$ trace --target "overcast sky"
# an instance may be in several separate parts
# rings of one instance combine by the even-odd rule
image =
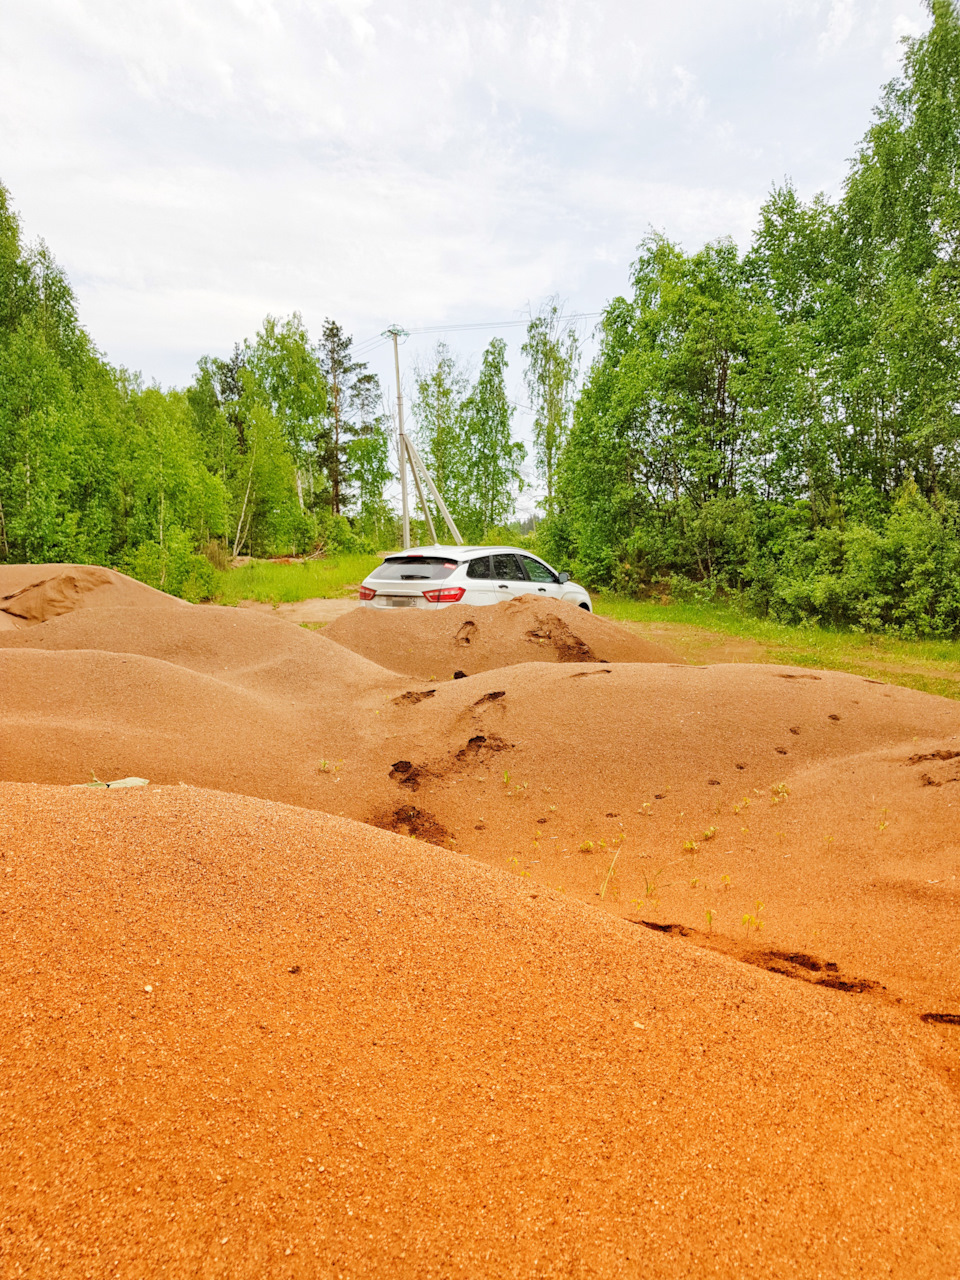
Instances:
[[[106,357],[170,386],[189,382],[198,355],[226,353],[270,314],[299,310],[313,333],[332,315],[361,343],[395,321],[410,329],[516,319],[554,293],[590,314],[623,289],[637,243],[652,225],[690,249],[725,233],[745,246],[770,185],[789,176],[804,196],[837,190],[883,85],[898,70],[901,36],[925,31],[930,17],[920,0],[423,0],[7,0],[0,11],[0,173],[31,237],[42,236],[66,269],[79,298],[81,319]],[[450,344],[473,359],[494,331],[456,330]],[[506,329],[518,399],[521,329]],[[408,366],[437,337],[418,334],[404,348]],[[373,368],[389,371],[384,347],[370,351]]]

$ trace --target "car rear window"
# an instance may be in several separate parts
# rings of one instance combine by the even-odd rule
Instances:
[[[483,556],[470,561],[467,568],[467,577],[471,579],[478,579],[489,580],[491,577],[490,560],[490,556]]]
[[[459,565],[458,561],[440,557],[407,556],[403,557],[391,557],[369,575],[370,579],[398,581],[434,580],[447,578]]]

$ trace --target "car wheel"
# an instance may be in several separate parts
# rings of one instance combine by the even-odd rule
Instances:
[[[579,607],[587,611],[591,611],[589,605],[585,602],[580,602]]]

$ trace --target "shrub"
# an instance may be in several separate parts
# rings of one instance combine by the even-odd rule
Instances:
[[[121,567],[129,575],[151,586],[194,603],[210,598],[214,592],[215,576],[213,566],[205,556],[194,553],[189,538],[181,529],[171,528],[162,546],[154,541],[144,542],[135,549],[132,555]]]

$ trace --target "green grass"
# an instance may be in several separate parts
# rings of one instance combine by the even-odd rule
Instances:
[[[382,561],[378,555],[343,555],[320,560],[305,561],[301,564],[278,564],[267,561],[253,561],[246,565],[216,573],[215,603],[234,606],[241,600],[253,600],[269,604],[289,603],[312,598],[341,598],[351,595],[358,585]]]
[[[596,613],[635,625],[640,631],[648,631],[689,659],[711,661],[710,648],[719,648],[725,638],[740,641],[754,650],[743,659],[818,669],[842,670],[956,699],[960,698],[960,641],[932,640],[906,640],[892,637],[826,629],[815,625],[793,626],[769,619],[750,617],[724,605],[695,603],[662,604],[598,594],[593,601]]]

